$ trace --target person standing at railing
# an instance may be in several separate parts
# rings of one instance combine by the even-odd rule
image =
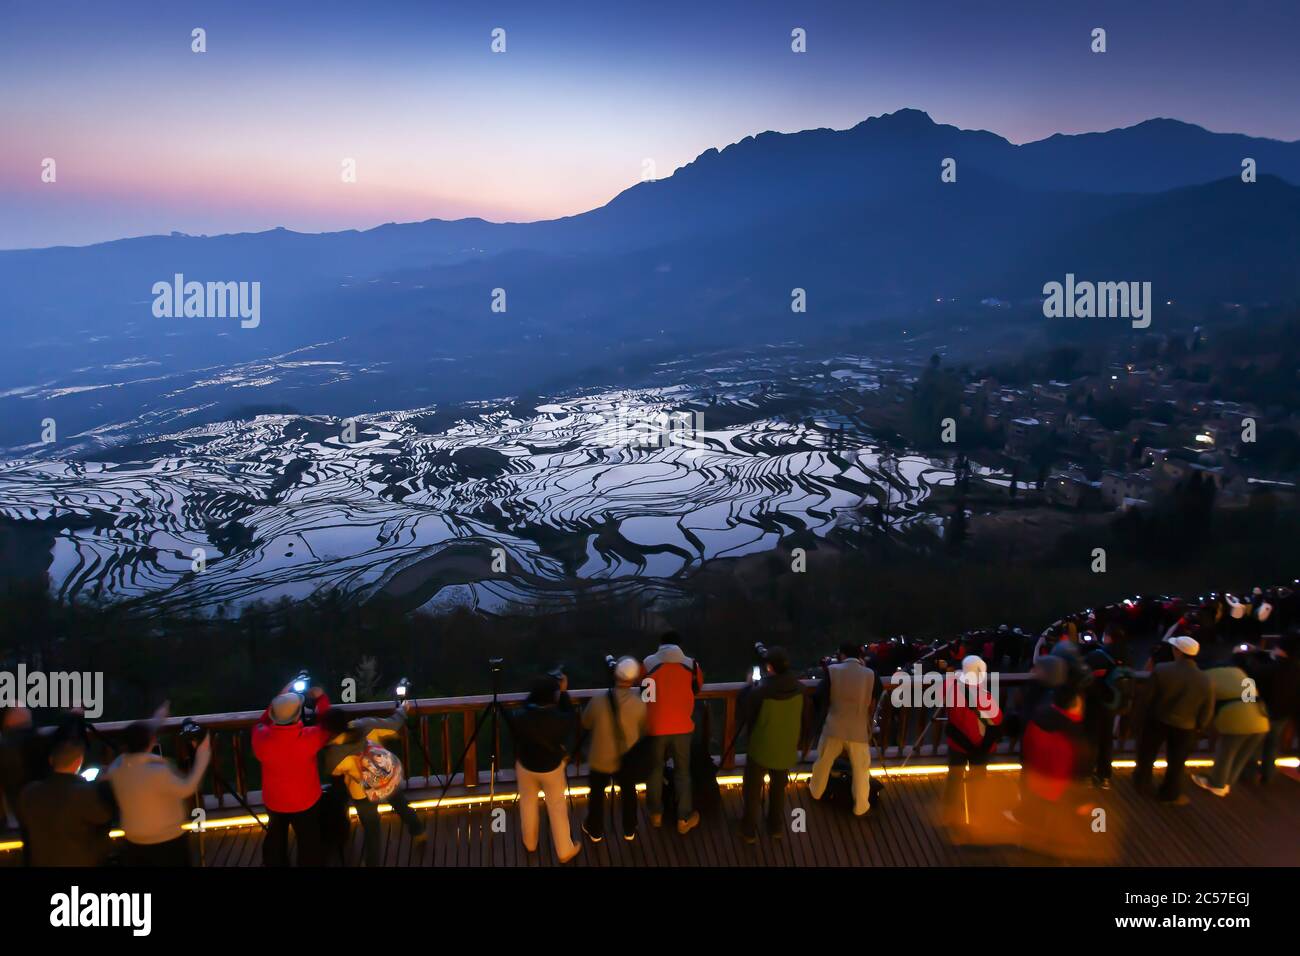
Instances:
[[[698,662],[686,656],[675,642],[676,634],[665,634],[657,651],[644,661],[648,683],[647,718],[647,734],[652,740],[650,751],[651,766],[647,786],[647,805],[652,826],[659,828],[663,822],[663,794],[665,761],[670,755],[673,762],[678,833],[684,835],[700,823],[700,814],[692,808],[692,785],[690,767],[691,744],[694,731],[693,714],[697,696],[703,686],[704,677]]]
[[[35,727],[31,711],[26,706],[12,706],[4,709],[0,724],[0,782],[7,810],[13,817],[24,837],[23,860],[29,860],[30,854],[18,800],[24,787],[33,782],[45,779],[51,772],[50,757],[53,745],[68,737],[84,737],[86,733],[84,714],[78,709],[54,712],[54,723],[39,728]]]
[[[288,830],[293,829],[297,841],[299,866],[323,866],[324,857],[319,806],[322,793],[317,757],[329,740],[327,731],[318,724],[307,726],[302,719],[304,697],[287,688],[274,698],[253,729],[251,735],[253,753],[262,765],[263,800],[269,819],[263,857],[266,866],[288,866]],[[318,719],[324,716],[331,704],[321,687],[312,687],[306,696],[314,701]]]
[[[1138,740],[1135,783],[1144,790],[1151,782],[1153,765],[1161,745],[1165,745],[1167,766],[1158,797],[1164,802],[1182,806],[1190,801],[1182,792],[1185,763],[1195,743],[1198,733],[1210,726],[1214,716],[1214,698],[1210,678],[1198,668],[1196,658],[1200,650],[1199,643],[1190,636],[1178,635],[1167,641],[1174,660],[1156,665],[1148,682],[1150,689],[1145,711],[1145,721]]]
[[[581,828],[594,843],[603,841],[605,790],[613,783],[618,784],[623,838],[629,842],[636,840],[637,822],[636,782],[641,775],[640,756],[649,753],[644,738],[646,723],[646,706],[638,683],[641,675],[641,664],[633,657],[624,657],[616,663],[613,673],[615,685],[605,693],[593,696],[583,711],[582,725],[590,734],[589,757],[589,776],[590,790],[587,815]]]
[[[559,862],[566,863],[578,855],[583,847],[572,840],[566,797],[566,769],[577,734],[578,716],[567,692],[567,676],[545,675],[534,680],[523,707],[504,712],[514,740],[516,757],[515,767],[523,841],[526,850],[531,854],[538,849],[540,821],[537,795],[540,790],[546,804],[552,839]]]
[[[1229,665],[1209,669],[1205,672],[1212,684],[1215,702],[1213,726],[1216,734],[1213,770],[1207,775],[1192,775],[1193,782],[1217,796],[1225,797],[1250,764],[1256,760],[1269,732],[1270,724],[1268,712],[1259,698],[1258,688],[1242,667],[1246,655],[1238,654]]]
[[[1260,695],[1269,715],[1270,729],[1261,749],[1258,772],[1262,783],[1270,783],[1276,772],[1276,758],[1281,755],[1286,743],[1285,734],[1300,727],[1300,631],[1292,630],[1282,636],[1277,646],[1269,652],[1251,655],[1245,670],[1255,679]],[[1247,772],[1248,776],[1254,776],[1255,770],[1252,766]]]
[[[211,740],[206,735],[195,751],[193,764],[188,774],[181,775],[170,761],[155,753],[158,728],[167,715],[168,704],[164,703],[150,720],[136,722],[127,727],[124,736],[126,753],[118,757],[104,774],[116,800],[125,837],[122,858],[125,865],[145,867],[185,867],[191,864],[189,836],[182,828],[189,821],[188,800],[198,789],[211,757]]]
[[[24,828],[28,865],[40,867],[97,867],[106,864],[111,853],[109,829],[114,813],[111,797],[105,784],[86,780],[79,776],[85,756],[86,740],[78,735],[60,735],[49,752],[49,761],[53,772],[42,779],[27,784],[19,795],[18,808]]]
[[[1095,750],[1096,761],[1093,771],[1093,784],[1100,789],[1109,789],[1113,770],[1112,765],[1115,721],[1117,717],[1131,710],[1133,695],[1134,679],[1127,667],[1127,651],[1124,633],[1119,624],[1107,624],[1099,643],[1091,643],[1084,659],[1093,677],[1086,691],[1084,723]]]
[[[839,647],[838,662],[826,666],[826,676],[815,692],[816,699],[827,714],[818,745],[818,756],[811,771],[810,792],[814,799],[820,800],[825,792],[836,759],[846,751],[850,765],[855,816],[864,816],[870,809],[870,746],[873,700],[876,683],[874,672],[862,661],[860,645],[846,641]]]
[[[321,751],[321,762],[327,774],[342,778],[362,826],[364,837],[364,857],[367,867],[378,867],[381,861],[381,826],[379,816],[379,802],[385,799],[401,819],[417,845],[427,839],[427,828],[410,806],[402,789],[403,777],[400,761],[379,741],[396,735],[404,728],[411,705],[405,700],[388,718],[375,717],[351,719],[346,712],[334,707],[321,716],[321,725],[330,737],[328,745]]]
[[[970,804],[967,773],[969,767],[969,787],[981,792],[987,773],[987,764],[1001,736],[1003,717],[999,702],[990,692],[987,663],[978,656],[971,655],[963,659],[961,673],[956,680],[945,682],[945,693],[948,719],[945,734],[948,751],[948,770],[943,797],[945,816],[951,822],[970,823]]]
[[[767,674],[755,684],[750,677],[750,686],[743,691],[737,703],[738,717],[749,728],[748,743],[742,786],[744,813],[741,831],[743,840],[750,845],[756,842],[759,820],[762,815],[764,776],[768,778],[767,832],[772,839],[782,839],[785,832],[784,801],[789,772],[798,762],[798,745],[802,722],[804,698],[802,684],[790,668],[789,656],[781,647],[768,648],[764,665]]]

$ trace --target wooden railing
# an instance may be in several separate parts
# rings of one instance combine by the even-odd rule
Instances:
[[[473,739],[493,697],[481,696],[412,700],[407,729],[391,747],[399,752],[412,789],[440,787],[450,779],[457,792],[470,791],[484,783],[486,755],[491,753],[491,738]],[[208,809],[233,809],[240,806],[223,781],[247,801],[260,789],[260,765],[250,755],[249,731],[263,712],[249,711],[193,717],[213,737],[213,767],[201,796]],[[941,709],[893,706],[888,682],[881,693],[873,760],[896,764],[905,759],[935,757],[943,752],[944,715]],[[737,702],[745,683],[707,684],[700,693],[696,711],[697,727],[725,770],[737,766]],[[88,762],[108,762],[113,758],[118,738],[129,723],[96,723]],[[1029,674],[998,674],[999,703],[1005,714],[1018,713],[1021,693],[1033,682]],[[188,746],[179,743],[178,732],[185,718],[173,717],[163,723],[160,735],[164,749],[184,764],[189,760]],[[1141,694],[1132,714],[1121,717],[1115,744],[1116,755],[1133,750],[1133,728],[1139,725]],[[391,701],[334,705],[359,716],[390,715],[395,705]],[[815,746],[812,702],[806,698],[800,748],[803,759]],[[514,767],[509,733],[502,733],[500,720],[493,723],[503,768]],[[605,692],[603,688],[570,691],[570,697],[579,702]],[[1009,734],[1000,746],[998,754],[1013,755],[1019,741]],[[498,701],[507,707],[520,705],[525,694],[502,694]],[[464,754],[463,772],[456,773],[456,760]],[[817,682],[805,680],[805,691],[810,694]],[[574,770],[581,773],[581,755]]]

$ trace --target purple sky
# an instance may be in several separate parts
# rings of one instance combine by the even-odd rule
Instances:
[[[1203,0],[1044,3],[1039,0],[817,3],[730,2],[447,4],[283,0],[274,4],[139,0],[123,5],[55,0],[42,4],[6,4],[0,15],[0,130],[0,248],[71,244],[176,230],[199,234],[279,227],[313,231],[431,218],[539,219],[580,212],[601,204],[638,179],[648,158],[662,177],[704,151],[760,131],[852,126],[865,117],[911,105],[941,122],[991,130],[1019,143],[1059,132],[1100,131],[1164,115],[1220,130],[1292,140],[1300,137],[1300,3]],[[1108,30],[1108,53],[1089,52],[1093,27]],[[807,29],[808,53],[791,53],[790,30]],[[191,29],[207,29],[207,53],[191,53]],[[494,27],[506,29],[506,53],[489,50]],[[357,162],[357,183],[340,181],[345,157]],[[57,161],[57,182],[41,182],[42,160]]]

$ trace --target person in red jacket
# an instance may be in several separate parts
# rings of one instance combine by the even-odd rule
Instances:
[[[646,673],[643,683],[647,705],[647,736],[651,741],[651,765],[647,788],[647,804],[652,826],[659,828],[663,821],[663,793],[665,760],[670,754],[674,765],[674,791],[677,803],[677,830],[684,835],[700,823],[700,814],[693,810],[690,771],[690,749],[694,729],[693,714],[696,696],[703,684],[703,673],[698,663],[685,655],[675,641],[677,636],[671,632],[664,635],[658,650],[644,661]]]
[[[1026,728],[1022,744],[1021,802],[1011,818],[1033,832],[1028,839],[1046,847],[1057,847],[1064,854],[1078,853],[1085,843],[1092,818],[1085,814],[1091,807],[1081,787],[1096,762],[1091,742],[1084,723],[1085,693],[1092,673],[1072,645],[1058,648],[1035,663],[1035,671],[1041,683],[1050,690],[1050,695],[1040,702]]]
[[[1002,714],[997,700],[990,690],[986,662],[976,655],[968,655],[962,662],[960,676],[945,683],[946,696],[950,696],[948,703],[946,739],[948,747],[948,771],[943,798],[945,817],[950,823],[970,824],[970,801],[966,786],[968,765],[970,784],[978,791],[985,781],[987,765],[1002,733]]]
[[[322,792],[316,754],[329,743],[329,733],[319,725],[305,725],[302,719],[304,697],[286,688],[271,703],[252,730],[252,748],[263,769],[263,801],[270,819],[262,857],[265,866],[288,866],[288,832],[292,826],[297,841],[299,866],[318,866],[324,863],[319,804]],[[321,687],[312,687],[305,696],[313,701],[317,715],[323,715],[331,705]]]

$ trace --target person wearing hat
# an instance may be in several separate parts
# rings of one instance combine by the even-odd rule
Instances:
[[[699,662],[685,655],[674,632],[668,632],[663,636],[656,652],[645,659],[644,668],[653,692],[647,702],[647,734],[651,739],[651,765],[646,794],[651,827],[663,826],[664,767],[669,756],[673,761],[678,833],[684,835],[699,825],[701,817],[692,807],[691,749],[695,726],[693,718],[697,697],[703,686],[704,676]]]
[[[623,837],[627,842],[635,841],[637,833],[637,778],[644,768],[634,765],[642,761],[627,756],[645,736],[647,707],[640,690],[641,664],[635,657],[622,657],[613,668],[614,687],[590,700],[582,714],[582,726],[590,735],[588,764],[590,790],[586,817],[581,829],[595,844],[604,839],[604,811],[606,790],[613,782],[618,785]],[[637,747],[637,755],[647,748]]]
[[[297,841],[299,866],[320,866],[324,861],[319,805],[322,792],[316,755],[329,743],[330,734],[320,725],[307,725],[303,723],[304,696],[293,692],[290,685],[275,697],[251,732],[253,754],[262,764],[263,801],[269,820],[263,853],[264,865],[271,866],[288,866],[288,832],[292,826]],[[312,687],[305,696],[314,701],[317,717],[323,716],[331,705],[321,687]]]
[[[1002,731],[1002,714],[997,699],[991,696],[987,681],[988,669],[983,659],[971,654],[962,661],[961,676],[953,683],[947,685],[951,699],[946,702],[948,720],[945,735],[948,748],[948,771],[943,798],[945,813],[952,820],[956,821],[968,767],[971,783],[977,786],[983,782],[989,757],[996,746]],[[964,823],[969,821],[968,810],[960,815]]]
[[[1166,750],[1167,769],[1159,792],[1160,801],[1177,805],[1189,803],[1182,791],[1185,762],[1195,743],[1199,732],[1209,727],[1214,717],[1214,696],[1210,678],[1196,666],[1200,645],[1193,637],[1178,634],[1168,640],[1174,660],[1156,665],[1149,680],[1150,690],[1145,711],[1145,722],[1138,739],[1135,782],[1143,790],[1150,785],[1155,758],[1163,743]]]

